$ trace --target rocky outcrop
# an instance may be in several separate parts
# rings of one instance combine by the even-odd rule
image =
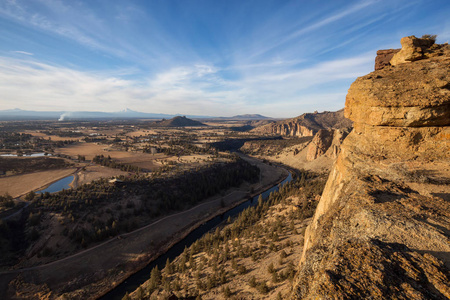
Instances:
[[[394,68],[386,68],[359,78],[351,86],[346,99],[346,116],[352,120],[361,120],[357,123],[375,126],[417,127],[428,126],[443,126],[450,125],[450,112],[449,108],[450,102],[450,60],[440,57],[418,61],[414,64],[402,64]]]
[[[414,36],[409,36],[407,37],[403,37],[401,40],[402,49],[397,53],[393,57],[390,62],[391,65],[395,66],[403,63],[415,61],[419,60],[423,58],[425,53],[435,42],[435,40],[431,38],[417,38]]]
[[[446,45],[437,45],[422,51],[421,60],[389,66],[359,78],[352,84],[347,95],[345,115],[354,122],[354,129],[343,142],[340,153],[332,170],[313,219],[306,232],[303,254],[294,288],[293,297],[297,299],[386,299],[450,299],[450,191],[450,67],[450,48]]]
[[[322,129],[317,132],[307,147],[307,151],[306,156],[307,161],[312,161],[323,155],[325,155],[332,159],[336,159],[340,151],[340,146],[345,137],[349,134],[350,129],[346,128],[344,129]]]
[[[390,61],[394,55],[395,54],[401,50],[399,49],[388,49],[386,50],[379,50],[377,51],[377,55],[375,59],[375,70],[379,70],[382,69],[387,66],[391,66]]]
[[[298,117],[269,124],[253,129],[252,132],[263,134],[272,134],[286,136],[304,137],[305,136],[314,136],[320,129],[335,129],[348,128],[352,126],[352,122],[344,117],[344,111],[343,109],[336,112],[306,113]]]
[[[333,137],[333,130],[326,130],[320,129],[314,136],[307,148],[307,152],[306,159],[309,161],[315,160],[318,157],[324,154],[328,149],[331,145],[331,144]]]

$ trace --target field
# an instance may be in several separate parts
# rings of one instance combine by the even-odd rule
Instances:
[[[274,184],[287,176],[287,171],[249,157],[242,158],[213,146],[211,142],[240,137],[247,138],[248,134],[229,130],[227,123],[198,128],[150,128],[147,123],[73,122],[31,122],[12,124],[0,138],[4,141],[0,150],[4,153],[50,153],[50,158],[37,158],[15,157],[5,164],[5,170],[0,176],[0,195],[8,193],[15,199],[11,208],[11,201],[2,205],[2,225],[0,235],[3,270],[18,270],[0,274],[0,288],[22,270],[28,270],[21,278],[17,277],[9,284],[20,299],[30,287],[30,278],[40,278],[33,289],[46,290],[42,284],[50,288],[56,296],[70,290],[69,295],[83,298],[87,295],[101,293],[133,272],[150,259],[180,239],[199,224],[244,200],[251,194]],[[31,197],[30,191],[37,191],[71,174],[75,176],[71,190]],[[56,271],[61,268],[66,269],[64,277]],[[37,162],[28,166],[23,162]],[[62,289],[70,281],[70,286]]]
[[[88,160],[92,160],[94,156],[99,154],[103,154],[105,153],[107,148],[109,148],[105,145],[100,145],[93,143],[79,143],[77,144],[60,148],[56,149],[55,152],[57,154],[62,154],[67,155],[72,157],[76,157],[79,155],[83,155]],[[110,155],[109,152],[108,155]]]
[[[87,165],[84,169],[77,172],[77,176],[75,186],[79,186],[83,184],[91,183],[93,181],[98,180],[102,178],[107,178],[121,176],[121,175],[128,176],[130,173],[115,169],[102,166],[92,165]]]
[[[33,135],[32,136],[41,138],[45,139],[49,139],[53,141],[59,141],[72,140],[76,141],[79,139],[75,137],[63,137],[55,135],[48,135],[44,133],[32,131],[26,131],[23,133],[29,134]]]
[[[24,195],[30,191],[35,191],[39,190],[52,183],[58,180],[70,175],[74,173],[78,168],[71,168],[63,169],[46,171],[42,171],[29,174],[25,174],[13,176],[4,177],[0,178],[0,194],[4,195],[7,193],[15,198]]]

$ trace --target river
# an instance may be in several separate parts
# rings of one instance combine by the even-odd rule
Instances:
[[[289,176],[279,184],[248,200],[220,215],[204,223],[189,234],[183,239],[172,247],[164,254],[160,256],[145,267],[132,275],[127,279],[112,290],[99,299],[105,300],[110,299],[114,299],[121,300],[127,291],[130,293],[136,289],[147,280],[149,279],[151,270],[157,265],[159,269],[163,269],[168,258],[172,261],[183,252],[185,247],[191,246],[196,240],[200,238],[206,233],[210,231],[227,219],[227,218],[236,216],[246,208],[257,205],[259,196],[262,195],[263,199],[266,201],[271,192],[278,191],[279,187],[292,180],[292,176],[290,173]]]
[[[25,154],[21,155],[21,157],[38,157],[51,156],[51,154],[42,152],[43,153],[39,153]],[[20,157],[19,155],[15,154],[0,154],[1,157]]]

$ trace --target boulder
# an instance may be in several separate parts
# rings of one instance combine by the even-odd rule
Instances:
[[[409,36],[401,39],[401,43],[402,47],[400,51],[393,56],[390,62],[391,65],[395,66],[400,64],[414,61],[422,59],[424,56],[424,50],[429,48],[435,43],[434,39],[428,38],[417,38],[414,36]]]

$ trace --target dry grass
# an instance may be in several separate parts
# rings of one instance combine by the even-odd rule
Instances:
[[[126,134],[127,136],[134,137],[144,136],[149,135],[153,135],[157,134],[157,131],[153,130],[140,130],[138,131],[130,132]]]
[[[77,182],[77,186],[84,184],[89,183],[95,180],[106,177],[110,177],[123,175],[127,175],[130,173],[122,171],[118,169],[115,169],[102,166],[93,165],[91,166],[87,166],[84,170],[77,173],[78,177]]]
[[[92,160],[92,159],[95,155],[104,154],[105,154],[105,150],[103,150],[109,146],[103,145],[99,145],[92,143],[80,143],[78,144],[69,146],[56,149],[55,152],[57,154],[62,154],[67,155],[73,157],[75,157],[79,155],[84,155],[88,160]]]
[[[88,160],[92,160],[94,156],[99,155],[109,156],[113,159],[122,164],[127,164],[135,166],[151,171],[158,169],[162,165],[156,162],[167,158],[167,156],[161,153],[155,154],[155,155],[146,153],[138,152],[123,151],[113,150],[107,145],[98,145],[94,143],[81,143],[69,146],[57,149],[55,152],[58,153],[68,155],[72,157],[76,157],[79,155],[83,155]]]
[[[46,139],[50,138],[53,141],[61,141],[70,140],[77,141],[81,138],[83,137],[79,136],[81,137],[62,137],[54,135],[48,135],[40,132],[30,131],[26,131],[23,133],[30,134],[35,137],[38,137]]]
[[[18,175],[16,176],[11,176],[0,178],[0,194],[8,193],[14,197],[18,197],[27,193],[30,191],[35,191],[40,190],[44,187],[75,172],[77,168],[70,168],[66,169],[63,169],[47,171],[37,172],[29,174]]]

